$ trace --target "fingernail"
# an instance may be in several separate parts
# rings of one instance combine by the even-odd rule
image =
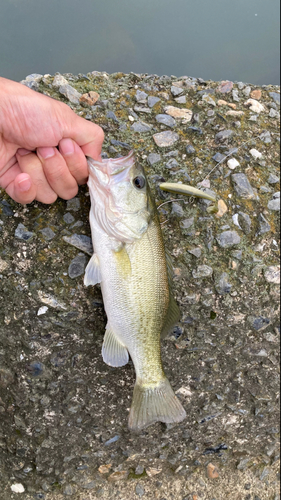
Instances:
[[[20,180],[18,184],[21,192],[28,192],[31,187],[31,182],[30,178],[25,178],[21,180]]]
[[[69,155],[74,153],[74,144],[72,140],[67,138],[66,139],[62,139],[59,144],[60,149],[63,155]]]
[[[31,151],[23,148],[21,148],[17,150],[17,154],[21,155],[19,156],[24,156],[31,153]]]
[[[51,147],[42,147],[44,148],[39,148],[37,149],[37,153],[45,160],[54,156],[55,154],[55,148]]]

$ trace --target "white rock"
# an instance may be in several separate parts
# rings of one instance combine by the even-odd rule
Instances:
[[[68,81],[60,74],[56,75],[55,76],[52,85],[53,87],[57,88],[63,85],[69,84],[68,83]]]
[[[233,159],[228,160],[227,164],[228,166],[231,170],[235,169],[236,167],[240,165],[240,164],[236,159],[232,158]]]
[[[23,493],[25,490],[24,486],[20,483],[16,483],[11,486],[11,490],[16,493]]]
[[[38,316],[45,314],[48,310],[48,307],[46,306],[44,306],[40,308],[39,309],[37,313],[37,317]]]
[[[280,284],[280,266],[270,266],[265,269],[264,274],[265,278],[267,282],[276,284]]]
[[[257,150],[254,148],[250,150],[250,154],[254,157],[252,158],[258,159],[262,158],[262,153],[261,153]]]
[[[254,99],[248,99],[244,104],[246,105],[244,106],[249,106],[252,112],[253,111],[255,113],[260,113],[264,111],[265,111],[265,109],[263,105],[258,101]]]
[[[187,122],[191,121],[192,117],[193,114],[191,110],[184,108],[179,108],[172,106],[166,106],[164,110],[166,114],[170,115],[171,116],[176,119],[179,118],[184,120]]]

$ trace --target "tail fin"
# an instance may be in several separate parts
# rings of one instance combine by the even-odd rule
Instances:
[[[158,421],[166,423],[174,423],[181,422],[186,417],[186,413],[180,402],[174,393],[167,378],[165,378],[159,385],[152,388],[146,388],[137,383],[135,386],[133,396],[133,400],[129,416],[129,428],[134,431],[138,431]]]

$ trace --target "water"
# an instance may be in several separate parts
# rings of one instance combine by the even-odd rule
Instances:
[[[102,0],[0,0],[0,75],[15,80],[21,80],[28,74],[35,72],[40,73],[70,72],[75,74],[93,71],[154,73],[180,76],[185,75],[215,80],[240,80],[256,84],[279,84],[279,0]]]

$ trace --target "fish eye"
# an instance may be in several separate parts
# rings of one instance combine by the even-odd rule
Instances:
[[[145,178],[142,176],[138,176],[134,178],[133,181],[134,186],[139,189],[143,189],[145,187],[146,181],[145,183]]]

